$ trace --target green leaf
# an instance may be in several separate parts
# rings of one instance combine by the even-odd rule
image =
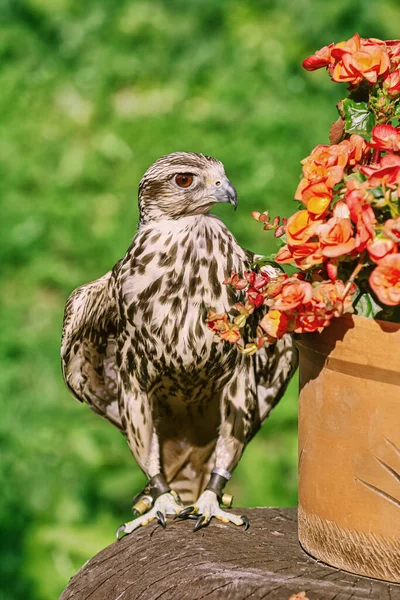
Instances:
[[[397,103],[395,107],[394,116],[398,118],[400,118],[400,101],[398,102]]]
[[[254,260],[252,264],[252,268],[258,267],[261,268],[262,266],[269,265],[283,272],[284,272],[284,270],[282,266],[274,260],[276,255],[274,254],[271,254],[267,255],[255,255]]]
[[[366,292],[361,292],[356,298],[354,302],[354,307],[356,311],[356,314],[366,317],[375,318],[378,313],[382,310],[382,306],[377,303],[370,293]]]
[[[381,304],[378,302],[375,296],[368,292],[362,292],[360,291],[353,304],[356,314],[370,318],[386,321],[395,322],[400,322],[400,306],[394,307]]]
[[[358,134],[369,139],[373,126],[375,125],[375,116],[373,112],[368,109],[368,104],[365,102],[357,102],[347,97],[342,104],[345,117],[345,131],[348,133],[353,133]]]

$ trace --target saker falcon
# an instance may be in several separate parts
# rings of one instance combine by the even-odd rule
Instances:
[[[282,395],[296,366],[296,353],[290,336],[284,337],[271,347],[263,349],[253,356],[245,356],[227,342],[217,342],[204,321],[208,306],[219,312],[230,312],[237,299],[233,290],[221,282],[234,271],[240,273],[250,268],[254,256],[242,248],[221,220],[208,212],[217,203],[230,203],[237,207],[237,192],[227,178],[221,161],[201,154],[178,152],[160,158],[146,171],[139,185],[139,227],[127,254],[104,276],[75,290],[68,299],[65,310],[61,353],[64,378],[71,393],[122,431],[134,457],[148,479],[145,489],[135,497],[133,511],[136,518],[118,528],[117,539],[156,518],[164,527],[167,514],[196,518],[195,530],[208,524],[212,517],[248,527],[248,519],[221,509],[224,488],[247,445]]]

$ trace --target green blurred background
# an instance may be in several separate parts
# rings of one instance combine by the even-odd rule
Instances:
[[[330,124],[336,117],[335,105],[345,91],[331,82],[325,72],[307,73],[300,68],[302,59],[325,44],[350,37],[355,32],[384,39],[398,37],[399,0],[338,0],[331,2],[312,0],[154,0],[0,0],[0,181],[1,199],[0,434],[0,600],[54,600],[83,562],[113,540],[116,526],[129,518],[131,497],[144,481],[120,433],[70,397],[61,379],[59,348],[64,301],[74,287],[103,275],[124,253],[137,227],[136,190],[142,173],[158,156],[177,150],[194,150],[221,158],[239,193],[240,207],[236,214],[221,206],[218,212],[243,245],[265,254],[275,249],[275,241],[250,216],[251,211],[270,209],[273,214],[287,215],[293,210],[292,199],[299,175],[299,161],[318,143],[326,143]],[[240,506],[296,504],[296,380],[279,406],[248,448],[229,488]]]

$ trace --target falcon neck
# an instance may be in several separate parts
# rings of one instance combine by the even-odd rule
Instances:
[[[210,214],[203,214],[201,215],[192,215],[175,219],[162,219],[140,223],[137,234],[139,236],[146,234],[158,233],[162,236],[171,236],[178,235],[183,232],[187,233],[194,232],[206,234],[208,229],[215,230],[224,230],[228,235],[232,235],[222,221],[217,216]]]

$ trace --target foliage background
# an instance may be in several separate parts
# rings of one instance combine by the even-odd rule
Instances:
[[[142,173],[158,156],[177,150],[195,150],[221,158],[239,192],[240,208],[234,215],[226,206],[217,210],[243,245],[263,253],[274,251],[274,242],[249,215],[253,209],[288,215],[299,174],[299,161],[318,143],[326,143],[330,124],[336,117],[335,104],[344,92],[322,72],[312,74],[301,71],[301,60],[325,44],[350,37],[354,32],[385,39],[397,37],[400,12],[397,0],[298,0],[153,0],[0,0],[0,196],[1,200],[0,429],[0,600],[54,600],[83,562],[113,540],[116,525],[129,518],[130,500],[143,481],[122,437],[110,425],[70,398],[60,374],[59,345],[63,306],[71,289],[105,273],[127,249],[137,224],[136,189]],[[296,504],[296,385],[294,381],[280,405],[246,452],[229,489],[236,495],[236,506]]]

